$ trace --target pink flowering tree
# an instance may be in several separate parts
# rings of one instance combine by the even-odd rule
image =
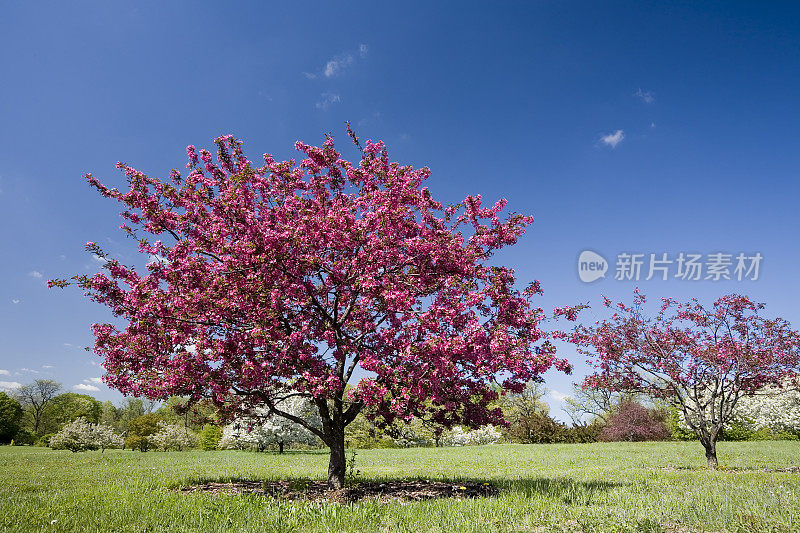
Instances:
[[[625,399],[616,406],[599,435],[599,439],[605,441],[644,441],[665,440],[670,436],[665,423],[665,413],[661,413],[654,409],[648,409],[636,401],[629,399]]]
[[[363,146],[347,128],[363,156],[357,165],[342,159],[329,137],[320,148],[296,142],[302,160],[279,162],[266,153],[260,166],[245,158],[241,142],[228,135],[216,139],[217,155],[188,146],[188,176],[173,170],[167,179],[152,178],[121,162],[117,166],[127,176],[127,192],[108,187],[90,174],[85,177],[93,188],[124,205],[122,230],[138,240],[140,252],[150,259],[144,272],[108,256],[93,242],[86,249],[107,259],[104,273],[49,282],[54,287],[77,283],[92,300],[107,305],[125,327],[94,323],[95,352],[104,358],[105,383],[125,393],[159,399],[180,394],[195,402],[208,397],[229,420],[266,410],[306,427],[330,448],[329,485],[341,488],[345,472],[345,428],[361,410],[385,424],[418,417],[445,427],[502,423],[501,411],[489,405],[504,391],[518,392],[552,366],[569,372],[540,327],[544,312],[530,301],[540,291],[538,281],[519,292],[512,269],[489,263],[496,250],[515,243],[532,219],[516,213],[500,219],[505,199],[485,208],[479,195],[444,208],[423,185],[431,170],[392,163],[382,142],[367,141]],[[281,409],[281,402],[294,395],[308,398],[320,413],[321,427]]]
[[[615,307],[607,297],[604,304],[615,311],[612,317],[591,327],[577,326],[571,337],[581,352],[592,357],[599,371],[585,379],[584,386],[633,393],[640,393],[668,401],[682,412],[688,426],[696,433],[704,447],[709,468],[717,467],[716,443],[724,424],[732,418],[736,405],[742,397],[756,394],[766,386],[780,386],[795,378],[800,370],[800,337],[785,319],[766,319],[758,313],[765,307],[739,295],[727,295],[715,301],[710,309],[695,300],[682,304],[664,297],[659,314],[651,318],[644,313],[645,297],[636,290],[632,307],[619,302]]]

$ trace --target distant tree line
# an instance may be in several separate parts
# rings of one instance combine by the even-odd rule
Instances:
[[[170,398],[159,406],[155,402],[138,398],[127,398],[118,406],[109,401],[101,402],[89,395],[62,391],[62,384],[52,380],[40,379],[8,393],[0,392],[0,444],[33,445],[80,451],[118,447],[146,451],[152,449],[181,450],[202,446],[216,448],[221,429],[214,424],[216,410],[201,402],[190,409],[181,409],[185,399],[177,397]]]
[[[137,398],[127,398],[119,405],[100,401],[89,395],[62,391],[61,384],[51,380],[37,380],[8,394],[0,391],[0,444],[34,445],[79,451],[120,447],[133,450],[235,449],[261,451],[322,446],[319,440],[305,428],[275,415],[249,416],[224,425],[217,420],[215,407],[202,402],[186,409],[184,397],[171,397],[160,405]],[[548,391],[539,383],[530,383],[521,393],[502,396],[497,403],[508,424],[472,430],[458,426],[446,429],[417,418],[385,426],[361,413],[346,430],[346,446],[353,448],[386,448],[424,446],[459,446],[505,442],[525,444],[578,443],[605,441],[690,440],[698,439],[677,410],[643,396],[577,386],[563,404],[571,420],[570,424],[554,419],[544,399]],[[758,396],[743,399],[734,418],[723,430],[721,440],[799,439],[800,435],[800,390],[772,388]],[[298,399],[292,399],[283,408],[313,424],[320,423],[313,410]]]

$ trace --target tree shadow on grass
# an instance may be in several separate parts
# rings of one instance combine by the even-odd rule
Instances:
[[[560,500],[568,505],[586,506],[591,504],[597,495],[621,487],[631,485],[627,483],[600,481],[579,481],[569,478],[540,478],[517,479],[495,484],[501,492],[516,492],[528,497],[538,495]]]
[[[509,493],[517,493],[527,498],[541,496],[559,501],[572,506],[588,506],[594,503],[598,495],[631,484],[602,481],[579,481],[569,478],[536,478],[505,480],[490,480],[471,477],[445,478],[430,478],[378,477],[360,476],[350,488],[350,492],[381,493],[424,493],[422,497],[401,497],[407,500],[415,500],[444,497],[494,497]],[[290,495],[291,500],[301,493],[325,493],[325,480],[317,479],[287,477],[282,479],[250,479],[234,476],[222,476],[187,479],[168,488],[183,493],[200,492],[256,493],[276,495],[279,491]]]
[[[443,498],[483,498],[497,496],[497,489],[489,482],[416,480],[356,481],[341,489],[331,489],[325,480],[295,479],[265,481],[229,478],[221,481],[208,481],[196,484],[190,483],[172,487],[169,490],[186,494],[197,493],[249,495],[261,495],[281,500],[291,500],[324,501],[347,504],[365,501],[375,501],[386,503],[393,501],[414,502]]]
[[[253,452],[256,453],[267,454],[279,457],[284,456],[318,455],[327,456],[331,455],[329,449],[285,449],[283,453],[280,453],[276,450],[266,450],[263,452]]]

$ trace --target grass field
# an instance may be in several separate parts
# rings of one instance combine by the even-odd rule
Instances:
[[[763,471],[800,464],[800,442],[720,443],[718,452],[723,469],[715,472],[704,470],[702,449],[698,443],[626,443],[555,445],[496,445],[479,447],[357,451],[356,465],[365,480],[401,479],[466,479],[492,482],[502,491],[498,497],[478,500],[449,499],[411,503],[360,503],[348,505],[329,503],[288,502],[252,495],[177,494],[169,488],[208,480],[324,478],[328,456],[321,451],[278,454],[225,451],[213,452],[133,452],[116,450],[75,454],[40,448],[0,446],[0,529],[7,531],[163,531],[168,532],[263,531],[399,531],[800,531],[800,474]]]

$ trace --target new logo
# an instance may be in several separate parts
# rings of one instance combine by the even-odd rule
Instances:
[[[600,278],[604,278],[605,274],[608,269],[608,263],[602,256],[592,251],[586,250],[580,253],[578,261],[578,273],[581,281],[588,283],[592,282]]]

